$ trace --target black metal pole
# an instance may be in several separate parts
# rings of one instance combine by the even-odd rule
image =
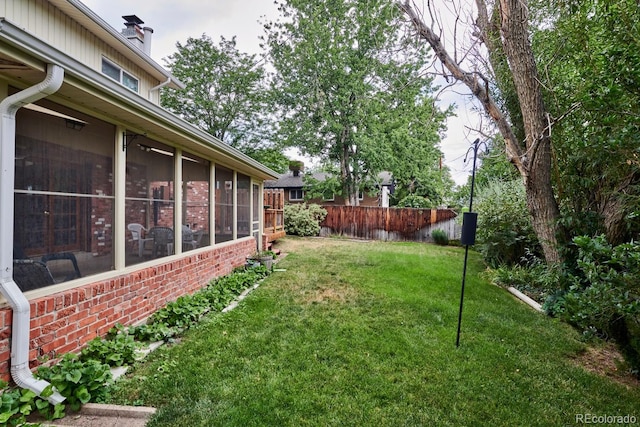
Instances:
[[[469,244],[465,244],[465,252],[463,272],[461,291],[457,331],[456,343],[456,347],[459,347],[461,326],[463,307],[466,275],[468,255],[469,248]],[[478,148],[480,144],[480,139],[476,139],[473,144],[473,145],[469,150],[473,149],[474,156],[473,159],[472,175],[469,208],[469,212],[472,212],[473,200],[474,187],[475,181],[475,174],[477,154]]]

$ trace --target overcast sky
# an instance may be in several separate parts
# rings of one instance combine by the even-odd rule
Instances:
[[[144,25],[154,30],[151,49],[151,57],[161,65],[165,65],[163,59],[175,52],[177,41],[184,44],[189,37],[198,38],[205,34],[211,37],[216,44],[222,35],[228,39],[236,36],[237,46],[240,51],[252,54],[259,53],[259,37],[263,32],[258,20],[276,20],[278,16],[277,9],[272,0],[245,0],[241,1],[219,0],[182,0],[178,2],[173,0],[136,1],[128,0],[80,0],[111,26],[119,31],[124,28],[123,15],[135,15],[143,21]],[[458,104],[457,117],[449,119],[447,135],[440,146],[445,156],[444,163],[449,166],[453,178],[458,185],[466,182],[471,168],[471,160],[464,164],[463,159],[470,144],[479,135],[471,134],[464,128],[474,122],[473,115],[469,112],[464,98],[451,93],[443,97],[444,101]]]

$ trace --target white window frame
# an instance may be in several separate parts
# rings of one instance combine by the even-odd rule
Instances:
[[[330,197],[325,197],[325,195],[323,192],[323,196],[322,200],[325,201],[329,202],[330,200],[331,202],[335,201],[335,193],[332,192]]]
[[[139,93],[140,80],[129,72],[125,71],[119,66],[113,62],[102,56],[102,63],[101,67],[104,67],[105,62],[109,66],[119,71],[119,76],[118,80],[106,73],[101,68],[102,74],[103,74],[112,79],[115,80],[123,86],[135,93]],[[129,85],[124,83],[126,81],[135,82],[135,88],[133,88]]]
[[[290,189],[289,192],[289,200],[292,201],[303,201],[304,199],[304,191],[301,189]],[[295,193],[297,194],[297,192],[300,192],[301,197],[299,198],[293,197],[294,192]]]

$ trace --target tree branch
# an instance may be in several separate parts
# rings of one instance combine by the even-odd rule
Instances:
[[[521,160],[521,149],[510,124],[490,94],[488,88],[488,80],[478,73],[465,71],[448,53],[441,40],[429,26],[418,16],[409,0],[398,2],[397,6],[404,12],[411,22],[419,37],[425,40],[431,47],[442,64],[453,76],[457,80],[463,83],[480,102],[486,112],[496,125],[505,140],[509,161],[514,164],[525,179],[528,173]]]

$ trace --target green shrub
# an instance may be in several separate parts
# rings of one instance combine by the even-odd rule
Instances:
[[[440,229],[437,229],[432,231],[431,235],[433,239],[436,244],[445,246],[449,244],[449,240],[448,236],[446,232]]]
[[[494,268],[504,264],[511,265],[521,263],[530,255],[536,256],[541,253],[537,239],[532,227],[527,207],[524,186],[520,180],[506,182],[495,182],[484,188],[479,190],[478,201],[476,206],[478,217],[476,247],[482,254],[486,262]]]
[[[607,242],[604,236],[593,237],[575,237],[574,242],[578,249],[577,267],[570,277],[571,285],[568,291],[559,301],[563,306],[562,317],[588,334],[596,333],[606,338],[613,338],[620,347],[633,372],[640,377],[640,245],[636,242],[622,244],[614,247]]]
[[[284,207],[284,225],[286,233],[291,235],[306,236],[317,236],[320,231],[320,224],[327,215],[327,211],[317,204],[309,204],[304,203],[300,204],[286,204]]]
[[[434,207],[434,204],[427,198],[413,194],[410,194],[399,201],[396,207],[402,208],[404,207],[409,208],[413,208],[430,209]]]
[[[495,269],[489,271],[489,278],[493,284],[506,288],[513,287],[527,295],[536,301],[543,304],[547,302],[551,296],[556,295],[559,284],[563,281],[562,276],[562,270],[556,266],[550,266],[538,258],[533,258],[527,264],[510,266],[503,265]],[[556,314],[547,310],[547,314]]]

